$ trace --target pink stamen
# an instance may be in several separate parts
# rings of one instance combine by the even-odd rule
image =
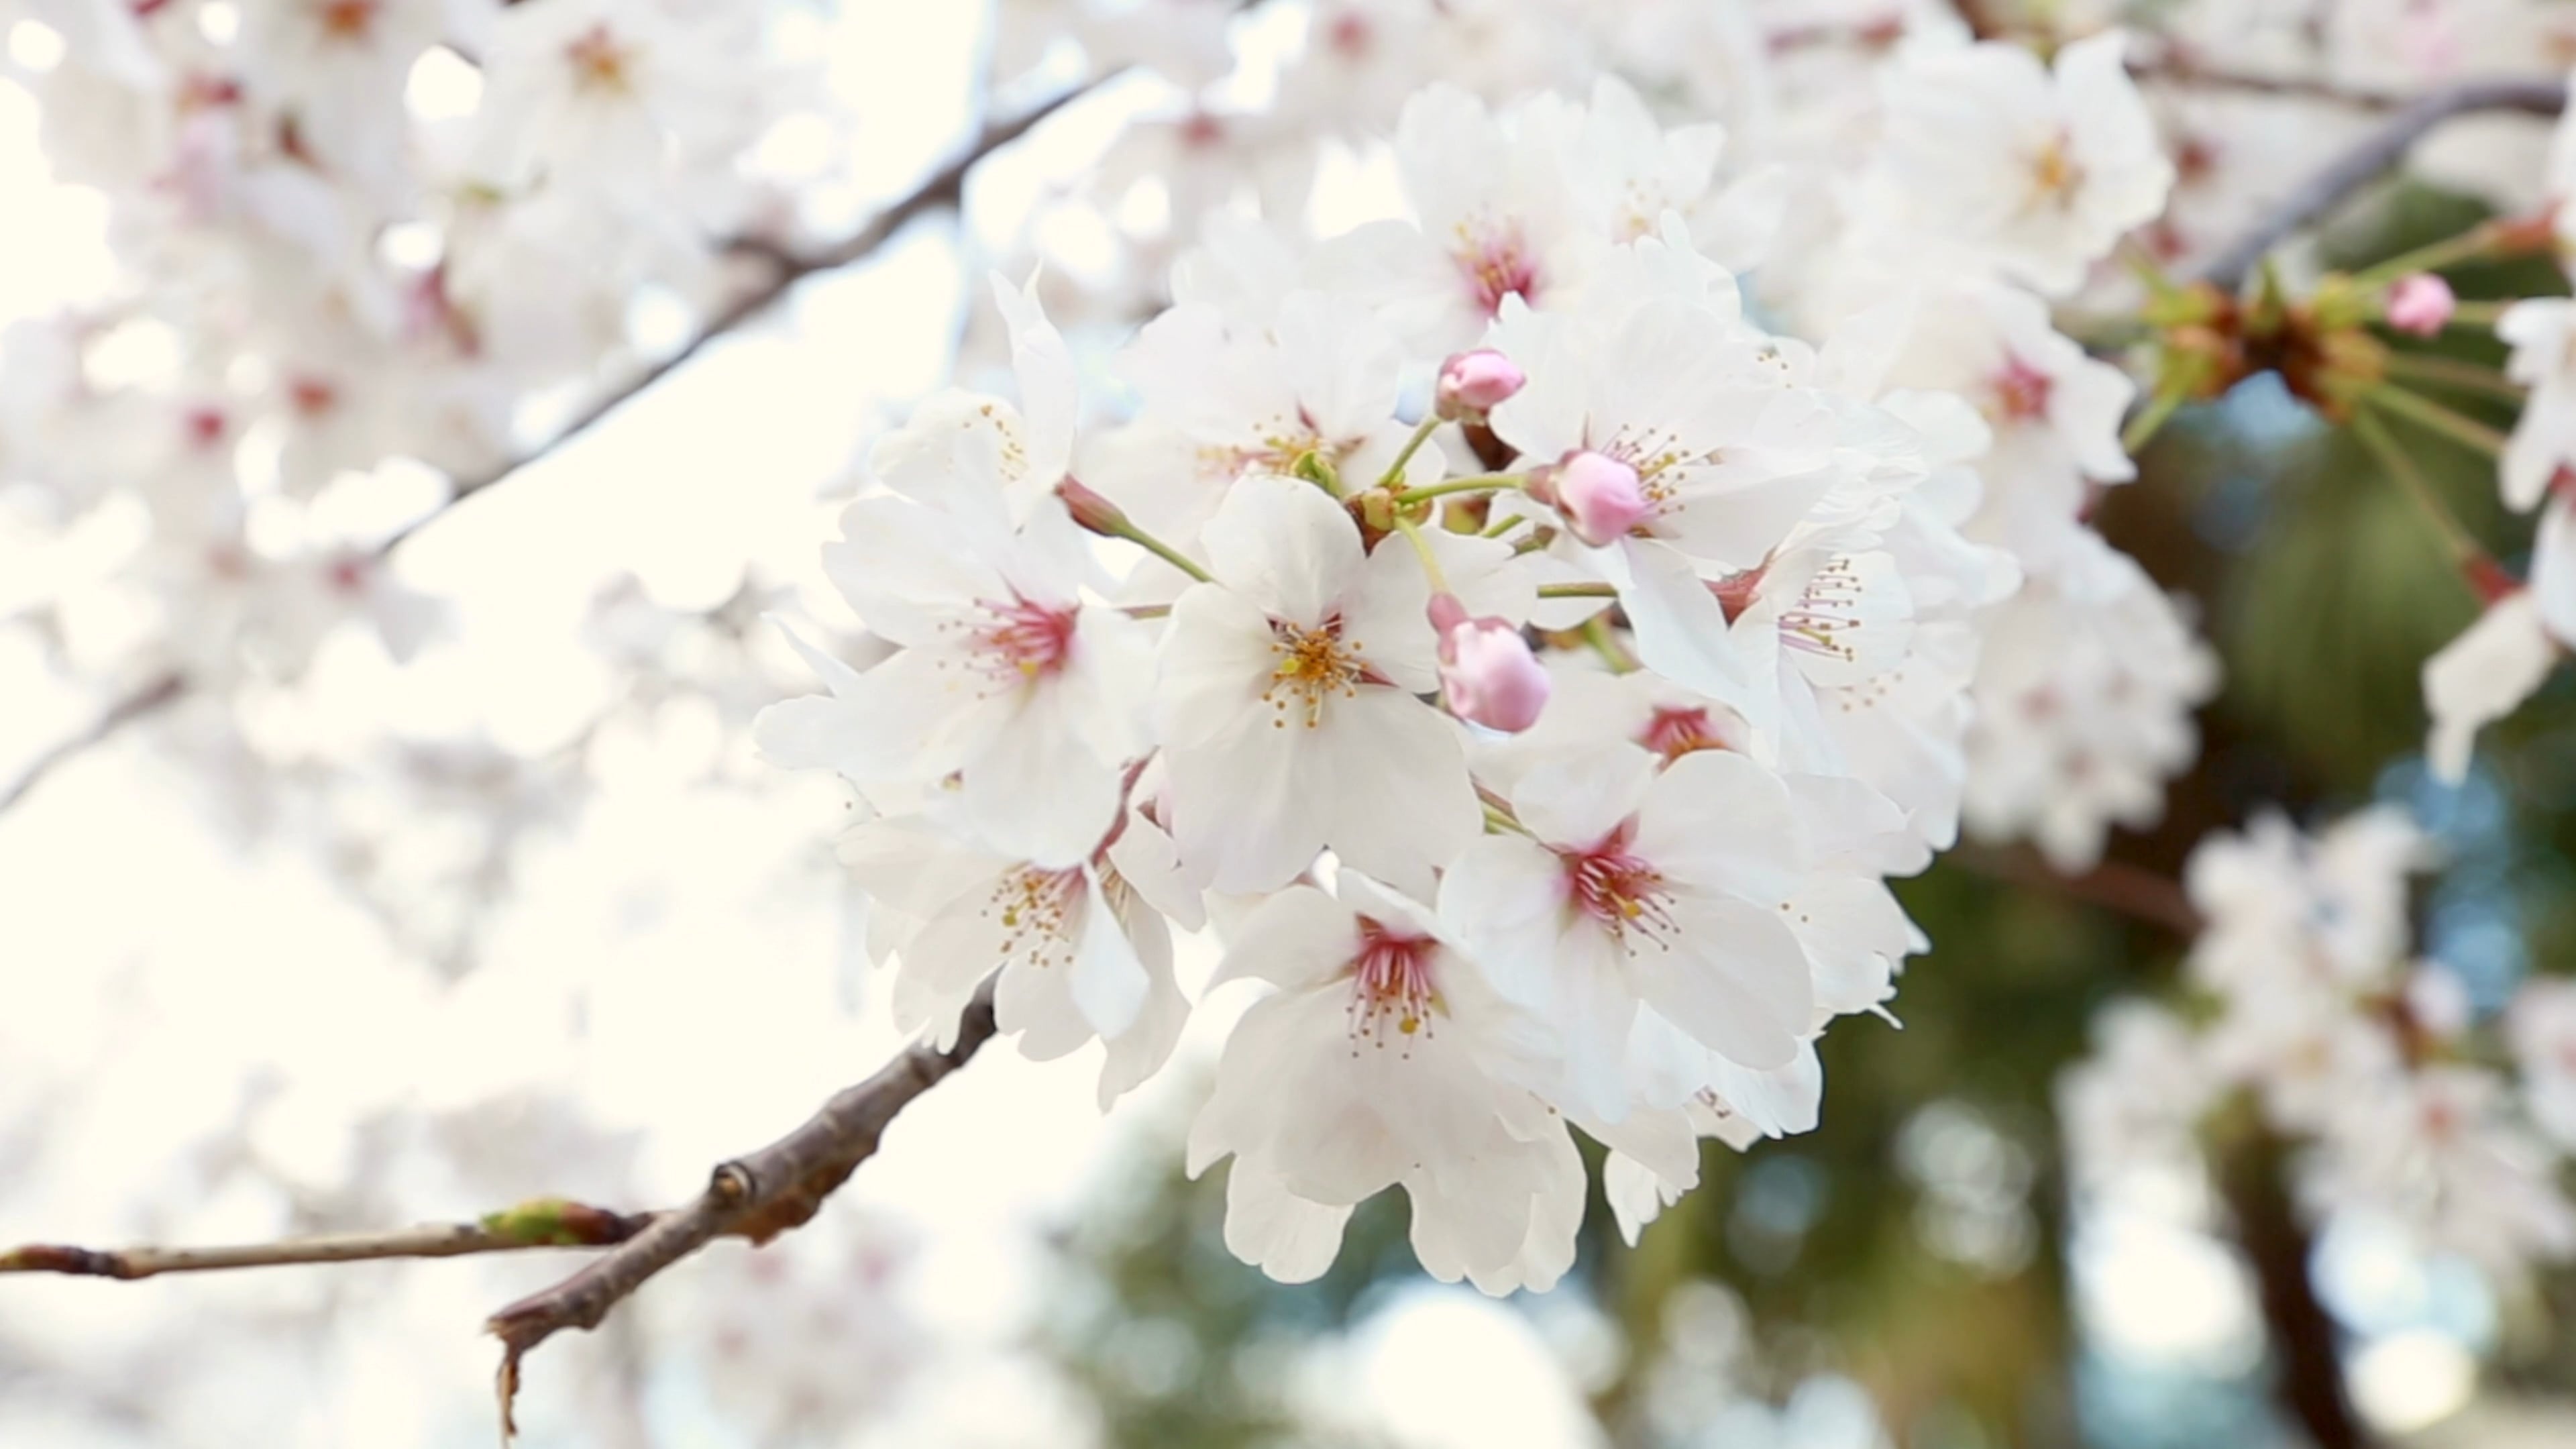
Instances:
[[[978,605],[992,620],[976,632],[976,645],[989,673],[1005,680],[1033,680],[1059,673],[1070,654],[1076,627],[1076,609],[1042,606],[1015,595],[1009,603],[983,601]]]
[[[2047,415],[2054,387],[2054,378],[2014,356],[1990,381],[1998,408],[2003,417],[2014,422],[2028,422],[2044,419]]]
[[[1352,1041],[1367,1037],[1383,1048],[1389,1023],[1401,1037],[1430,1036],[1431,1012],[1440,1003],[1431,963],[1440,946],[1436,939],[1397,932],[1374,918],[1359,917],[1363,949],[1351,964],[1352,998],[1348,1011]]]
[[[1661,707],[1657,708],[1637,742],[1661,756],[1669,763],[1696,751],[1728,748],[1705,708]]]
[[[1668,938],[1675,929],[1663,876],[1651,863],[1629,852],[1635,829],[1632,819],[1586,850],[1558,850],[1576,906],[1633,952],[1628,936],[1633,931],[1655,942],[1659,949],[1669,949]]]

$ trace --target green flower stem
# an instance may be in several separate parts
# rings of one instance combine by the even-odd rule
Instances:
[[[2507,440],[2504,434],[2489,426],[2428,398],[2392,385],[2384,384],[2364,394],[2365,401],[2491,457],[2500,456]]]

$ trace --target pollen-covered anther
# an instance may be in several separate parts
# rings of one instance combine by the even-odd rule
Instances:
[[[1080,868],[1050,870],[1032,866],[1006,873],[996,884],[983,914],[998,919],[1002,928],[1001,959],[1045,967],[1070,961],[1072,954],[1071,924],[1082,893],[1083,878]]]
[[[2029,169],[2032,186],[2031,205],[2040,206],[2070,207],[2084,182],[2084,170],[2071,156],[2067,137],[2061,135],[2053,138],[2030,158]]]
[[[1861,626],[1854,612],[1865,589],[1849,559],[1839,556],[1821,568],[1808,580],[1796,604],[1783,612],[1779,621],[1782,643],[1805,652],[1851,662],[1858,660],[1858,651],[1846,637]]]
[[[1261,696],[1280,714],[1273,725],[1284,728],[1292,708],[1301,712],[1306,728],[1321,726],[1327,699],[1335,694],[1355,699],[1358,685],[1369,675],[1359,641],[1344,639],[1338,618],[1312,629],[1273,621],[1271,651],[1277,659],[1270,684]]]
[[[1368,916],[1359,917],[1362,941],[1361,953],[1351,962],[1351,1000],[1347,1010],[1352,1042],[1367,1038],[1383,1049],[1390,1029],[1408,1047],[1414,1037],[1429,1038],[1439,1000],[1432,962],[1440,947],[1436,939],[1399,932]]]

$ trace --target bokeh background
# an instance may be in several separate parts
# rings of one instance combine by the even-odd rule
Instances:
[[[2416,670],[2477,608],[2418,514],[2360,446],[2261,381],[2170,426],[2100,517],[2108,536],[2197,606],[2229,679],[2160,829],[2116,839],[2105,870],[2070,886],[2019,850],[1968,849],[1902,891],[1936,948],[1909,966],[1892,1023],[1852,1022],[1829,1036],[1823,1129],[1738,1156],[1712,1143],[1705,1185],[1626,1246],[1596,1202],[1578,1275],[1552,1294],[1497,1302],[1423,1279],[1404,1244],[1401,1200],[1374,1202],[1326,1280],[1286,1289],[1234,1261],[1219,1241],[1222,1182],[1180,1179],[1178,1142],[1231,1009],[1215,996],[1165,1077],[1102,1118],[1085,1058],[1039,1067],[997,1050],[917,1105],[816,1227],[759,1254],[727,1243],[657,1284],[600,1333],[559,1340],[531,1361],[522,1422],[531,1445],[1708,1446],[1729,1449],[2296,1444],[2319,1394],[2348,1405],[2351,1441],[2498,1447],[2576,1442],[2576,1274],[2512,1299],[2371,1221],[2304,1222],[2289,1207],[2281,1145],[2223,1125],[2207,1173],[2142,1172],[2095,1193],[2071,1190],[2052,1095],[2106,1002],[2175,993],[2183,939],[2115,903],[2144,874],[2172,878],[2195,839],[2270,807],[2313,820],[2377,799],[2416,811],[2447,851],[2420,904],[2425,944],[2493,1010],[2526,973],[2566,969],[2576,918],[2576,693],[2564,677],[2490,739],[2464,788],[2426,779]],[[1038,248],[1075,270],[1112,249],[1051,197],[1152,94],[1114,92],[986,168],[960,221],[925,220],[865,264],[822,277],[546,462],[442,517],[398,556],[405,581],[456,603],[449,634],[403,666],[356,633],[328,641],[307,684],[218,729],[187,704],[83,754],[0,819],[0,1239],[214,1241],[469,1215],[545,1193],[636,1207],[677,1198],[897,1047],[829,844],[839,787],[770,771],[746,738],[759,706],[809,686],[765,614],[836,619],[814,555],[871,431],[957,368],[990,368],[972,278]],[[304,1269],[133,1285],[17,1280],[0,1285],[0,1444],[54,1449],[489,1445],[495,1433],[481,1315],[566,1269],[564,1259]],[[806,33],[861,141],[830,152],[830,184],[860,210],[944,157],[981,113],[979,8],[850,4]],[[46,176],[25,91],[0,80],[0,318],[36,314],[106,285],[101,205]],[[55,668],[55,642],[0,628],[0,759],[26,759],[84,725],[96,702]],[[41,538],[0,508],[0,616],[77,588],[117,540]],[[2413,184],[2336,230],[2331,253],[2360,262],[2460,229],[2479,203]],[[2522,533],[2499,514],[2486,460],[2430,441],[2418,455],[2452,505],[2509,562]],[[2537,265],[2461,273],[2465,296],[2564,290]],[[676,346],[682,324],[643,298],[629,323],[640,356]],[[437,71],[414,80],[415,108],[452,103]],[[105,639],[128,625],[103,605],[72,628]],[[1337,156],[1343,195],[1383,183]]]

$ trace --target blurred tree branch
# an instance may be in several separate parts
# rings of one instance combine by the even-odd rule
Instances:
[[[2441,124],[2464,115],[2494,110],[2553,116],[2565,108],[2568,92],[2562,78],[2469,81],[2427,93],[2392,114],[2386,121],[2285,196],[2239,240],[2210,261],[2200,278],[2224,290],[2235,290],[2273,248],[2397,165],[2414,143]]]
[[[2187,942],[2200,932],[2202,921],[2180,884],[2143,867],[2108,859],[2081,873],[2061,872],[2029,848],[2000,848],[1963,843],[1942,857],[1976,874],[2102,908],[2169,933]]]
[[[2259,1304],[2275,1355],[2276,1398],[2295,1418],[2315,1449],[2361,1449],[2372,1441],[2354,1410],[2345,1385],[2334,1323],[2318,1299],[2310,1278],[2311,1235],[2300,1221],[2285,1187],[2288,1146],[2259,1123],[2220,1164],[2220,1185],[2234,1219],[2238,1237],[2256,1275]]]
[[[380,543],[374,553],[380,559],[464,500],[501,483],[552,454],[700,355],[707,346],[756,320],[806,278],[852,266],[877,252],[901,229],[924,214],[961,205],[966,181],[976,165],[1012,144],[1057,111],[1105,82],[1105,76],[1074,87],[1012,118],[987,125],[970,144],[908,192],[885,206],[859,232],[812,254],[791,251],[763,237],[735,238],[724,245],[728,252],[766,259],[771,274],[720,310],[681,348],[604,391],[546,442],[483,473],[456,479],[448,498]],[[55,769],[133,723],[190,694],[195,685],[182,670],[164,670],[118,698],[87,729],[48,748],[0,790],[0,812],[5,812]]]

